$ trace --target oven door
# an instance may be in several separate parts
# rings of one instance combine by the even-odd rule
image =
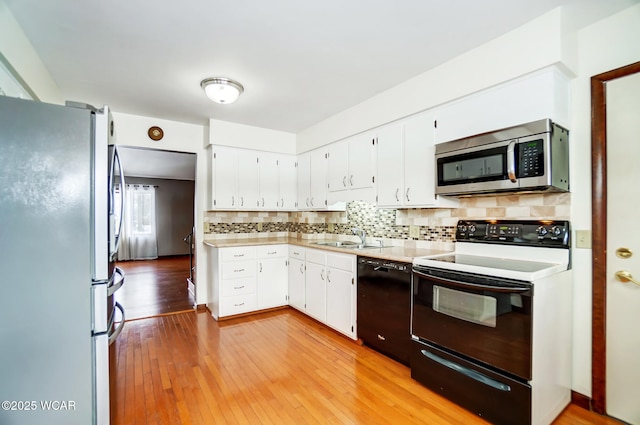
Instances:
[[[422,340],[495,370],[509,374],[526,381],[531,381],[532,311],[533,286],[529,283],[525,282],[426,267],[414,266],[412,274],[412,314],[411,329],[414,339]]]

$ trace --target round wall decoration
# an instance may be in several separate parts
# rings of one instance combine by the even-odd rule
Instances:
[[[151,126],[148,131],[148,135],[152,140],[157,141],[161,140],[162,139],[164,134],[162,129],[161,128],[156,126]]]

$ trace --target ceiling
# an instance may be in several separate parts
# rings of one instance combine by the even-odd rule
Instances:
[[[560,5],[579,3],[597,8],[604,3],[627,4],[635,0],[404,0],[326,0],[313,2],[296,0],[180,0],[136,0],[114,1],[60,0],[4,0],[66,99],[98,105],[108,104],[114,111],[205,125],[210,118],[296,133],[517,27]],[[212,76],[223,76],[239,80],[246,90],[235,104],[219,105],[207,100],[199,81]]]
[[[189,180],[195,180],[196,160],[196,155],[192,153],[186,153],[118,146],[118,153],[120,157],[122,168],[125,172],[125,177],[140,177],[156,179]]]

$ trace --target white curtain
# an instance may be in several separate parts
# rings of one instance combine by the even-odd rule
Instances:
[[[131,260],[154,259],[158,257],[157,252],[156,219],[155,194],[155,187],[146,185],[127,184],[123,193],[125,201],[124,213],[120,244],[117,257],[122,261]]]

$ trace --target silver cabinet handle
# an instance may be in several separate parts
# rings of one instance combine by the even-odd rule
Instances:
[[[346,183],[347,176],[345,176],[347,175],[343,176],[343,186],[345,187],[347,186]]]
[[[325,280],[325,276],[324,275],[325,271],[324,268],[321,272],[321,279],[324,280]]]
[[[285,199],[281,198],[281,207],[284,207],[284,200]]]
[[[311,206],[313,206],[313,197],[311,197]]]
[[[235,204],[235,198],[236,197],[232,196],[232,206],[236,205]]]
[[[330,270],[327,270],[327,282],[330,283],[331,283],[330,278]]]
[[[241,205],[239,206],[243,206],[244,204],[244,199],[242,195],[241,198]]]
[[[409,196],[409,192],[410,188],[408,188],[407,187],[405,196],[408,203],[409,202],[410,202]]]
[[[350,175],[349,181],[351,186],[353,186],[353,175]]]
[[[399,188],[397,188],[395,194],[396,201],[399,202]]]
[[[306,198],[306,206],[309,207],[310,206],[309,203],[309,198]]]
[[[265,201],[264,200],[264,196],[262,199],[262,207],[264,207]]]
[[[262,264],[260,261],[259,266],[259,272],[262,273]]]
[[[232,288],[236,290],[240,289],[242,289],[246,286],[243,285],[241,286],[235,286]]]
[[[300,266],[300,270],[301,274],[304,274],[304,264],[301,263]]]

